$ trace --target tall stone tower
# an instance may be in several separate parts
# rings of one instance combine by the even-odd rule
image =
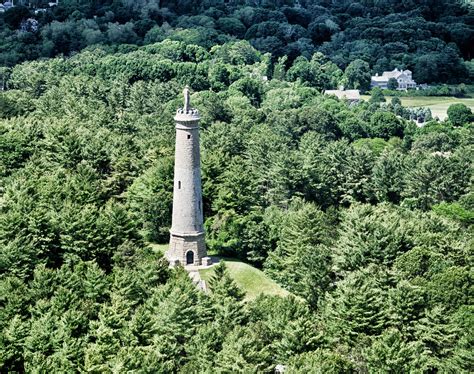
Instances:
[[[173,203],[172,224],[170,231],[170,246],[166,256],[172,265],[180,264],[184,265],[197,265],[206,264],[210,261],[206,256],[206,250],[204,236],[201,180],[200,161],[199,126],[200,117],[198,111],[190,106],[189,90],[187,86],[184,90],[184,107],[177,110],[176,116],[174,117],[176,125],[176,136]]]

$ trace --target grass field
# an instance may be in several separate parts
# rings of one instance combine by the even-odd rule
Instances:
[[[455,103],[463,103],[474,111],[474,98],[465,98],[445,97],[423,96],[415,97],[400,97],[403,106],[408,107],[427,107],[431,110],[433,117],[439,117],[440,120],[444,120],[447,116],[447,110],[449,106]],[[362,99],[366,100],[370,99],[370,95],[363,95]],[[392,97],[386,96],[387,102],[388,104]]]
[[[163,254],[165,253],[169,246],[169,244],[161,244],[151,243],[147,243],[154,251],[159,252]]]
[[[214,261],[224,260],[228,268],[230,274],[240,288],[246,293],[245,300],[252,300],[262,293],[268,295],[273,295],[284,296],[289,295],[289,292],[285,290],[260,270],[250,265],[235,259],[227,258],[213,257]],[[164,254],[170,244],[165,244],[147,243],[153,250]],[[212,267],[211,268],[199,270],[200,275],[203,280],[208,281],[211,277],[214,271]]]
[[[238,260],[225,258],[224,260],[231,276],[240,288],[246,292],[245,300],[250,300],[254,299],[260,294],[284,296],[288,295],[289,293],[272,280],[260,270]],[[204,269],[199,271],[202,279],[208,281],[211,277],[214,271],[212,267],[208,269]]]

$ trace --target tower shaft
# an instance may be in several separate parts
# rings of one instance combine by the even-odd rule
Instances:
[[[180,123],[176,123],[176,138],[173,199],[172,232],[185,234],[190,233],[203,232],[202,196],[201,187],[200,154],[198,122],[184,125]]]

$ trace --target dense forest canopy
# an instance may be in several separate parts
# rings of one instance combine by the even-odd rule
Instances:
[[[45,0],[17,1],[0,18],[0,372],[54,372],[273,373],[277,364],[284,364],[288,373],[469,373],[474,366],[472,255],[474,214],[473,175],[474,115],[463,103],[449,106],[447,120],[433,119],[429,110],[404,108],[398,96],[387,101],[380,89],[373,89],[371,99],[355,105],[321,93],[341,85],[367,91],[372,74],[395,68],[412,69],[416,81],[430,83],[470,83],[473,79],[474,12],[466,2],[451,0],[274,0],[128,0],[98,1],[62,0],[51,8]],[[247,301],[223,263],[216,266],[206,294],[197,289],[183,268],[170,269],[164,257],[149,244],[168,242],[173,189],[174,113],[180,105],[183,86],[191,87],[193,105],[200,110],[203,196],[207,247],[210,252],[239,259],[260,269],[292,294],[287,297],[263,296]],[[438,93],[461,92],[464,88],[444,86]],[[412,119],[422,119],[426,124],[419,128]]]
[[[471,111],[463,106],[453,106],[446,121],[431,120],[421,129],[405,118],[399,100],[363,102],[356,106],[319,93],[330,81],[347,75],[319,51],[287,67],[284,60],[258,51],[247,41],[228,42],[208,48],[185,41],[168,40],[143,46],[92,47],[69,58],[60,57],[15,65],[8,74],[8,88],[0,98],[0,372],[21,372],[273,372],[275,364],[285,364],[289,373],[372,372],[468,372],[474,365],[472,331],[472,231],[474,201],[472,191],[473,132]],[[149,249],[147,242],[166,243],[169,237],[173,179],[174,128],[173,119],[185,83],[191,85],[193,105],[200,110],[204,206],[208,249],[217,253],[238,257],[260,268],[294,295],[286,298],[263,296],[247,303],[223,264],[217,267],[207,295],[197,290],[183,269],[170,270],[162,255]],[[185,12],[185,3],[168,11]]]
[[[102,1],[60,0],[57,6],[49,8],[47,0],[18,0],[15,7],[0,14],[0,65],[11,66],[26,60],[63,55],[67,56],[93,45],[107,45],[110,52],[120,50],[124,44],[138,46],[170,39],[198,45],[208,49],[217,44],[245,39],[261,52],[270,52],[274,63],[281,57],[286,56],[285,65],[287,69],[299,56],[309,59],[316,52],[321,52],[344,71],[352,61],[361,60],[367,62],[372,73],[399,68],[412,70],[416,81],[422,83],[455,83],[466,82],[474,78],[474,69],[471,62],[474,41],[474,16],[472,8],[465,2],[453,0],[423,0],[415,1],[381,0],[374,1],[286,0],[180,0]],[[37,19],[38,26],[24,21],[29,18]],[[34,12],[38,8],[46,11]]]

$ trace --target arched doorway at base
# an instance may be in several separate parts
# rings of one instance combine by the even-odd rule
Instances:
[[[192,251],[188,251],[186,254],[186,263],[187,265],[194,264],[194,252]]]

